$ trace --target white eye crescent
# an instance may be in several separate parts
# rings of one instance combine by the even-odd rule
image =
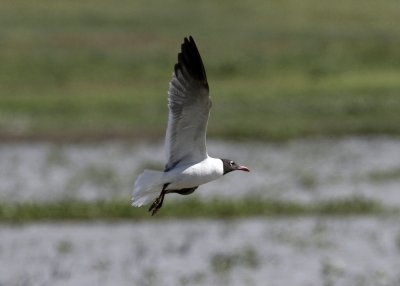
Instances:
[[[236,163],[234,161],[230,161],[230,166],[232,166]]]

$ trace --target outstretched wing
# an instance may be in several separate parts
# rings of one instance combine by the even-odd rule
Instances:
[[[211,106],[211,100],[209,94],[209,89],[205,71],[202,60],[193,38],[190,35],[189,39],[185,38],[181,47],[181,51],[178,55],[178,63],[175,65],[173,77],[169,85],[169,114],[165,146],[167,163],[165,169],[166,171],[178,165],[183,164],[201,161],[207,157],[206,140],[206,132],[208,119]]]

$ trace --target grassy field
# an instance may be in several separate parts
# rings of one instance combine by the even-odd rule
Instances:
[[[360,197],[334,200],[324,202],[307,204],[303,203],[266,200],[261,200],[257,198],[247,198],[243,200],[228,200],[216,199],[207,201],[195,199],[189,199],[182,201],[169,203],[156,214],[154,218],[168,218],[183,219],[204,218],[233,219],[251,217],[280,217],[303,216],[344,216],[367,215],[398,215],[399,209],[391,207],[384,207],[380,203]],[[40,221],[105,220],[134,219],[135,221],[152,218],[145,208],[133,208],[129,203],[129,199],[123,200],[89,202],[77,201],[65,201],[46,203],[38,203],[0,204],[0,222],[21,223]]]
[[[205,63],[214,104],[209,125],[209,137],[216,138],[262,140],[284,140],[308,136],[328,136],[383,134],[400,135],[400,119],[400,1],[342,1],[329,2],[313,0],[299,1],[200,1],[169,0],[156,2],[119,0],[53,1],[4,0],[0,2],[0,141],[15,140],[92,140],[116,138],[133,139],[160,139],[164,136],[167,114],[167,88],[182,38],[191,34],[195,38]],[[248,199],[246,206],[239,201],[205,204],[192,199],[160,213],[160,217],[200,216],[219,217],[232,217],[258,215],[378,214],[387,212],[373,202],[361,200],[332,202],[320,205],[292,204]],[[71,219],[142,218],[148,217],[147,211],[132,209],[126,201],[90,203],[62,201],[57,203],[0,205],[0,221],[19,221]]]
[[[214,103],[209,129],[211,137],[273,140],[315,135],[334,136],[352,134],[400,134],[400,22],[398,1],[347,1],[323,2],[315,0],[299,1],[212,1],[192,2],[173,0],[155,2],[150,5],[147,1],[49,1],[23,1],[1,1],[0,8],[0,139],[92,139],[116,137],[131,138],[162,138],[166,123],[166,93],[178,49],[184,36],[193,35],[197,42],[205,63]]]

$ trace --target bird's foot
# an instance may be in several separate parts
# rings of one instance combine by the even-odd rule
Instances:
[[[152,216],[156,214],[162,206],[163,200],[163,199],[161,196],[159,197],[153,202],[148,211],[152,213]]]

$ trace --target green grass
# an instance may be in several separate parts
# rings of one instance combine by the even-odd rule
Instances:
[[[178,0],[157,1],[151,5],[146,1],[107,0],[71,1],[15,1],[7,0],[0,3],[0,138],[53,138],[146,137],[150,138],[163,136],[167,114],[166,92],[182,37],[190,34],[195,37],[205,63],[214,103],[209,129],[211,137],[266,139],[284,139],[313,135],[380,134],[400,134],[400,50],[400,22],[398,1],[341,1],[329,2],[313,0],[299,1],[205,1],[197,2]]]
[[[129,200],[119,201],[100,201],[94,202],[72,201],[64,201],[45,203],[0,203],[0,222],[24,223],[37,221],[94,220],[113,220],[120,219],[147,220],[171,218],[183,219],[200,218],[215,218],[220,219],[252,217],[256,216],[263,217],[306,216],[310,215],[327,216],[376,215],[399,213],[397,209],[386,208],[377,202],[359,197],[350,198],[309,204],[293,202],[262,200],[255,198],[248,198],[241,200],[228,200],[218,199],[206,201],[195,199],[189,199],[166,203],[160,211],[152,218],[146,207],[136,208],[130,206]]]
[[[400,179],[400,168],[398,167],[396,167],[391,169],[383,171],[375,171],[368,174],[369,180],[376,183],[386,183],[392,181],[396,181]]]

